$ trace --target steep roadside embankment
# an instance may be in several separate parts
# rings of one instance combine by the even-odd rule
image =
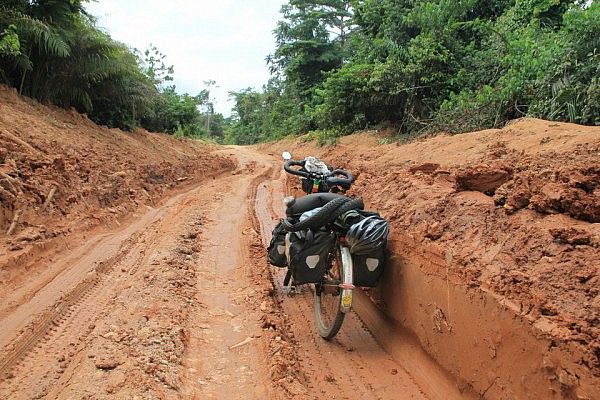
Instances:
[[[260,146],[266,152],[279,152],[285,148],[297,158],[316,154],[335,166],[348,168],[358,176],[352,192],[364,198],[368,207],[382,213],[392,224],[391,256],[385,278],[380,287],[367,293],[372,301],[357,305],[357,310],[385,348],[394,354],[399,345],[394,336],[414,336],[437,362],[456,377],[459,386],[472,388],[483,397],[491,399],[533,398],[600,399],[600,166],[600,128],[522,119],[504,128],[454,136],[443,135],[406,144],[378,145],[372,136],[364,135],[343,138],[338,146],[320,148],[298,141]],[[391,323],[383,323],[383,317],[388,317]]]
[[[158,206],[163,197],[190,184],[233,169],[236,162],[212,152],[213,148],[202,143],[178,140],[167,135],[150,133],[139,130],[133,133],[97,126],[83,115],[43,105],[29,99],[18,96],[14,90],[0,86],[0,240],[0,298],[18,287],[24,290],[24,297],[38,289],[23,286],[32,275],[47,274],[49,279],[56,274],[46,270],[47,260],[61,249],[74,246],[75,238],[84,238],[91,230],[117,227],[135,211]],[[4,302],[0,308],[0,317],[15,306]]]

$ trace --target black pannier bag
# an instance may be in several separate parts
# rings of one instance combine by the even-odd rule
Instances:
[[[268,259],[269,263],[275,266],[280,267],[287,267],[287,258],[285,252],[285,238],[287,231],[284,229],[282,220],[281,220],[275,227],[272,233],[272,238],[268,248]]]
[[[377,285],[383,273],[386,259],[386,250],[385,246],[373,251],[373,252],[365,254],[352,254],[353,266],[353,282],[355,286],[368,287],[373,287]]]
[[[353,224],[348,228],[347,235],[347,241],[349,245],[352,256],[353,264],[353,281],[354,285],[364,287],[372,287],[377,285],[383,273],[385,265],[386,257],[387,239],[389,231],[389,223],[377,213],[373,212],[359,212],[354,214],[349,213],[342,218],[343,222]]]
[[[290,243],[290,263],[289,267],[295,284],[313,283],[317,283],[321,281],[327,268],[331,265],[331,257],[335,242],[335,234],[325,231],[315,231],[309,230],[291,233],[289,237]]]

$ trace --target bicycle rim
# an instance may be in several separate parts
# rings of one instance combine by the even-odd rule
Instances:
[[[327,340],[329,340],[337,334],[343,322],[345,314],[341,309],[342,300],[341,291],[338,285],[342,282],[342,273],[341,255],[337,245],[331,269],[329,270],[322,283],[315,284],[314,297],[315,320],[320,336]]]

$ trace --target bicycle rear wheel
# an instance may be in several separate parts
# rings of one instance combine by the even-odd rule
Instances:
[[[331,268],[324,277],[322,282],[315,284],[314,297],[315,320],[320,336],[327,340],[332,339],[338,332],[344,320],[345,313],[342,309],[342,291],[339,286],[343,281],[343,269],[340,249],[336,244],[336,248]]]

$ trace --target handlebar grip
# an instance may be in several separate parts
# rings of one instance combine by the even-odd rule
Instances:
[[[348,188],[350,187],[354,180],[353,175],[347,171],[340,169],[336,169],[328,176],[326,180],[329,185],[339,185]],[[341,175],[345,177],[343,179],[336,175]]]
[[[285,171],[291,174],[300,176],[305,177],[309,177],[309,174],[306,172],[291,168],[293,166],[299,166],[304,167],[306,161],[302,160],[288,160],[284,163],[284,167]]]

